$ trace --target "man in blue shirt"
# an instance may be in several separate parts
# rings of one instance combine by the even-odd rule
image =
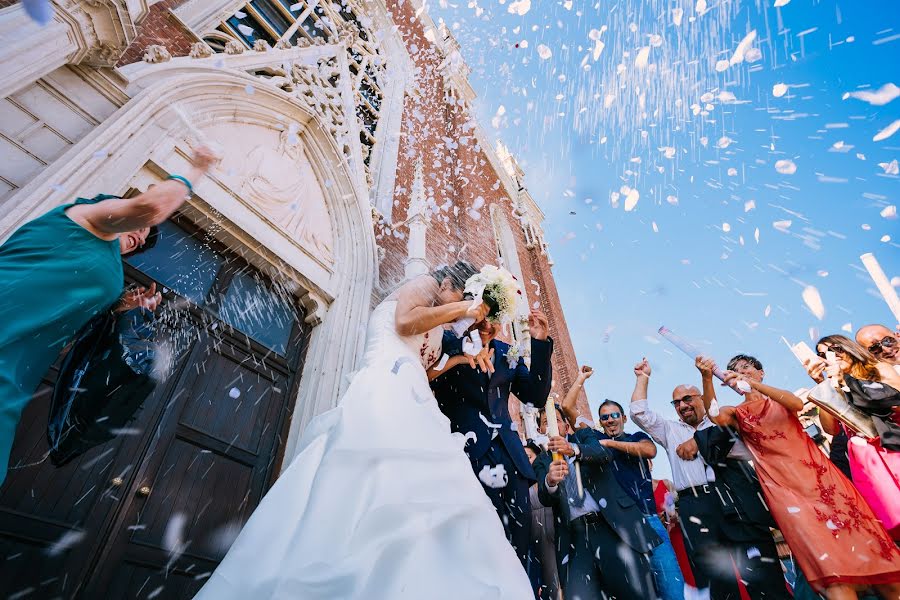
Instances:
[[[684,579],[665,527],[657,513],[652,484],[650,461],[657,453],[657,448],[648,435],[641,431],[634,433],[624,433],[624,427],[627,417],[621,405],[613,400],[604,400],[599,409],[599,418],[603,432],[598,434],[601,444],[612,453],[612,470],[617,481],[624,491],[634,499],[647,521],[664,542],[652,550],[650,560],[656,586],[662,600],[684,600]]]

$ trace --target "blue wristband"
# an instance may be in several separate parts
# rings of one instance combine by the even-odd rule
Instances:
[[[179,175],[170,175],[165,179],[170,180],[175,180],[180,182],[184,184],[188,189],[188,191],[191,195],[193,192],[193,187],[190,181],[184,177]]]

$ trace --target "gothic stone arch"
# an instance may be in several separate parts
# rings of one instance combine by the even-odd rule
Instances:
[[[122,192],[143,178],[147,184],[147,173],[186,173],[191,144],[199,137],[228,143],[224,166],[196,186],[190,210],[220,216],[225,234],[249,247],[269,270],[294,281],[313,327],[283,465],[290,463],[300,431],[313,416],[334,406],[346,385],[345,375],[353,371],[363,346],[376,265],[376,254],[368,198],[360,192],[331,134],[306,107],[275,87],[259,85],[252,96],[246,93],[246,85],[258,83],[254,77],[212,69],[193,69],[190,74],[176,73],[156,79],[17,194],[13,206],[0,221],[0,237],[4,238],[23,223],[72,198],[103,192]],[[297,172],[310,179],[308,196],[317,203],[312,222],[299,223],[279,195],[299,183]],[[284,176],[266,166],[267,160],[281,166]],[[295,194],[289,202],[305,202],[304,194]],[[247,159],[243,163],[232,153],[235,149]],[[282,169],[293,161],[299,171]],[[234,148],[242,139],[252,143]]]

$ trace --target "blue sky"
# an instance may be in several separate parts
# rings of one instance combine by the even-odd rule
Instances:
[[[625,0],[595,3],[533,1],[530,8],[483,0],[428,7],[435,21],[444,20],[457,38],[472,72],[470,80],[479,95],[475,109],[486,128],[509,146],[525,169],[527,185],[546,213],[545,231],[555,263],[554,272],[579,360],[596,370],[587,387],[593,409],[606,397],[628,402],[634,381],[631,366],[645,355],[654,367],[650,401],[672,417],[671,390],[679,382],[699,382],[691,362],[655,335],[661,324],[698,343],[722,364],[736,352],[752,353],[763,361],[770,384],[794,389],[810,381],[779,339],[803,340],[872,322],[891,324],[891,315],[859,261],[859,254],[873,251],[890,278],[900,276],[900,220],[889,218],[900,188],[892,161],[900,159],[900,133],[876,143],[873,137],[900,117],[900,98],[879,106],[844,94],[900,83],[900,4],[886,0],[858,2],[794,0],[776,9],[774,1],[709,3],[704,13],[694,0]],[[800,297],[807,284],[818,288],[826,314],[820,321]],[[629,187],[641,195],[630,211],[624,210]],[[778,172],[776,161],[792,161],[794,174]],[[775,95],[776,83],[788,86],[785,95]],[[684,10],[678,26],[672,8]],[[650,48],[641,66],[640,48]],[[604,45],[594,61],[598,38]],[[725,390],[724,400],[738,399]]]

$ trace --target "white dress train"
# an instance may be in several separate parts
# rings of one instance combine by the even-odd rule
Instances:
[[[425,368],[441,356],[441,327],[419,336],[400,337],[394,329],[396,301],[385,301],[375,309],[369,323],[364,361],[338,406],[314,419],[302,435],[297,456],[265,496],[214,573],[195,598],[202,600],[323,599],[400,600],[526,600],[533,597],[529,580],[506,537],[498,517],[463,453],[464,438],[450,433],[449,421],[439,410],[426,378]]]

